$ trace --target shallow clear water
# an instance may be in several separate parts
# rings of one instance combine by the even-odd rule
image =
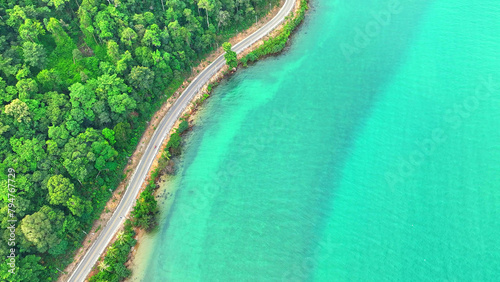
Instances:
[[[279,57],[265,60],[239,72],[217,89],[206,105],[186,146],[174,185],[179,188],[169,214],[162,221],[147,258],[142,261],[145,281],[493,281],[500,277],[500,105],[500,6],[496,0],[375,1],[355,0],[347,1],[313,0],[308,18],[294,38],[290,49]]]

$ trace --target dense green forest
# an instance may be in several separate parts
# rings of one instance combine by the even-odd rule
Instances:
[[[231,35],[248,26],[280,1],[273,0],[15,0],[0,0],[0,187],[4,204],[0,207],[1,233],[0,255],[5,258],[15,249],[15,265],[12,269],[6,262],[0,264],[0,280],[5,281],[53,281],[72,259],[73,251],[80,246],[93,221],[98,217],[112,192],[123,178],[122,171],[152,115],[182,82],[192,67]],[[8,182],[8,174],[15,170],[15,183]],[[15,232],[11,234],[12,223],[15,219]],[[7,244],[14,241],[14,246]]]

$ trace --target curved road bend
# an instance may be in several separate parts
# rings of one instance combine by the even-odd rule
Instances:
[[[225,62],[223,55],[221,55],[198,75],[190,84],[177,100],[161,121],[154,133],[131,179],[123,197],[114,213],[98,237],[73,272],[68,281],[84,281],[112,238],[124,222],[125,218],[133,205],[143,183],[149,171],[153,161],[159,150],[160,145],[170,131],[181,114],[201,88],[208,82],[210,78],[224,66]],[[285,3],[276,16],[255,32],[231,48],[237,53],[240,53],[247,48],[265,36],[279,25],[292,10],[296,0],[285,0]]]

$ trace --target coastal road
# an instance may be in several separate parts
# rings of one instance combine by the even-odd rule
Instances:
[[[123,223],[127,215],[136,201],[137,196],[163,141],[167,136],[175,123],[197,93],[209,80],[212,76],[220,70],[225,64],[225,60],[222,54],[196,77],[179,97],[161,121],[154,133],[137,167],[129,181],[127,188],[117,208],[97,239],[88,250],[73,272],[68,281],[84,281],[94,265],[109,243]],[[284,4],[276,16],[255,32],[231,48],[237,53],[240,53],[247,48],[265,36],[279,25],[294,8],[295,0],[285,0]]]

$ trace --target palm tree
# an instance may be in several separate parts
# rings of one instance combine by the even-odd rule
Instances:
[[[103,259],[100,263],[99,261],[98,268],[102,271],[106,270],[110,267],[109,266]]]

